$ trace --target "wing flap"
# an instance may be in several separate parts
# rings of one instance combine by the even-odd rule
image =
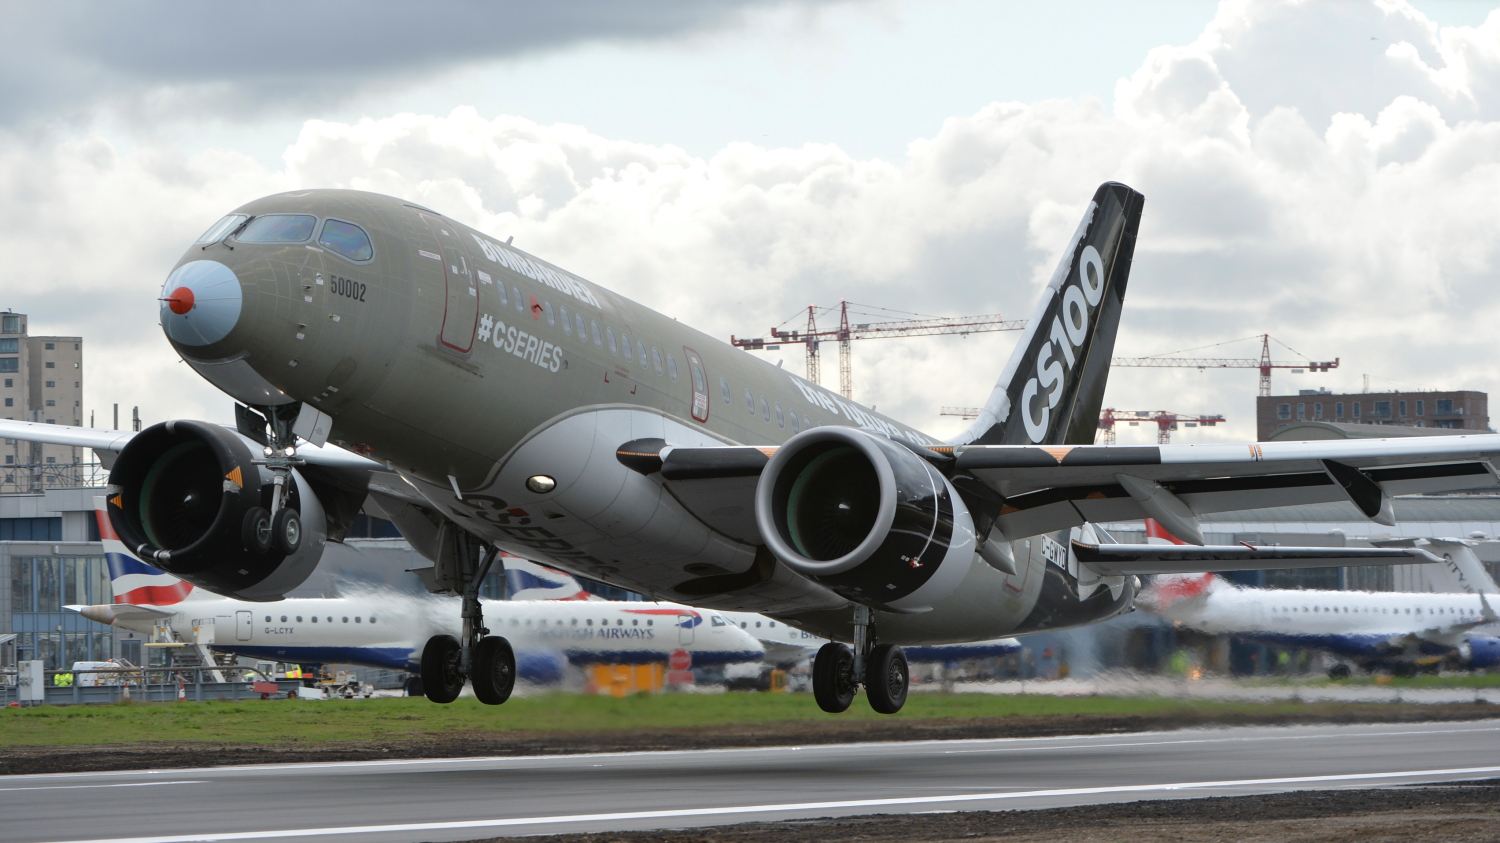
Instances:
[[[1007,498],[1051,488],[1109,485],[1120,472],[1169,487],[1190,482],[1206,484],[1205,493],[1230,481],[1266,478],[1260,488],[1278,488],[1290,485],[1333,486],[1323,462],[1334,461],[1364,473],[1391,494],[1497,487],[1494,457],[1500,454],[1500,433],[1417,438],[1253,443],[1238,445],[1169,445],[1150,447],[1089,446],[1061,447],[1009,446],[962,446],[954,448],[956,470],[976,476]],[[1201,490],[1176,487],[1175,492],[1181,497]]]
[[[1437,557],[1420,548],[1306,547],[1257,547],[1249,545],[1214,546],[1090,544],[1074,541],[1072,547],[1075,557],[1101,575],[1108,576],[1302,568],[1427,563],[1440,561]]]

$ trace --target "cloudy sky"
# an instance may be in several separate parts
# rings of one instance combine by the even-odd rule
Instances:
[[[32,330],[87,338],[85,411],[139,405],[148,423],[172,416],[227,419],[230,403],[177,362],[156,326],[154,293],[185,246],[228,209],[263,194],[301,187],[349,187],[390,193],[426,204],[716,335],[759,335],[810,303],[854,302],[926,314],[1027,314],[1097,183],[1124,180],[1148,198],[1117,352],[1131,357],[1218,343],[1266,332],[1311,358],[1342,358],[1331,375],[1275,375],[1277,392],[1322,386],[1340,390],[1448,387],[1500,391],[1494,332],[1500,316],[1500,23],[1494,2],[1439,0],[1018,3],[993,0],[676,0],[517,2],[263,4],[230,12],[190,2],[32,4],[0,0],[0,253],[5,256],[1,306],[32,314]],[[1015,338],[999,335],[856,343],[855,397],[936,434],[960,428],[937,407],[982,403]],[[1117,407],[1226,414],[1228,427],[1183,433],[1178,441],[1254,438],[1254,371],[1133,370],[1115,371],[1107,401]],[[1215,352],[1250,358],[1259,347],[1243,341]],[[1122,432],[1121,442],[1147,440],[1143,428]],[[801,351],[786,351],[786,366],[801,370]]]

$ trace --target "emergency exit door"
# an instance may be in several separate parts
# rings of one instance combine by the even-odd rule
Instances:
[[[478,295],[475,271],[460,240],[460,231],[450,222],[424,214],[420,215],[436,242],[443,264],[446,283],[446,303],[440,337],[441,344],[451,351],[467,354],[472,347],[478,320]]]
[[[247,641],[251,640],[253,619],[251,611],[236,611],[236,639],[239,641]]]

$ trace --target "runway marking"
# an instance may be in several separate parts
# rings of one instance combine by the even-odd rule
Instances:
[[[1079,745],[1035,748],[1027,747],[1002,747],[962,750],[947,750],[942,754],[974,754],[1029,751],[1047,751],[1168,745],[1176,745],[1233,742],[1258,742],[1296,740],[1343,739],[1354,737],[1375,737],[1386,738],[1400,736],[1428,735],[1462,733],[1468,734],[1500,731],[1500,727],[1475,729],[1421,730],[1398,732],[1376,732],[1353,734],[1280,735],[1274,736],[1209,738],[1165,741],[1142,741],[1107,744],[1083,744]]]
[[[137,787],[207,783],[207,780],[181,780],[175,781],[141,782],[83,785],[47,785],[27,787],[12,787],[0,788],[0,792],[11,792],[22,791],[26,792],[46,790],[102,788]]]
[[[849,743],[683,750],[653,750],[583,753],[563,755],[533,755],[398,759],[331,762],[295,762],[188,768],[28,774],[0,776],[0,781],[71,778],[130,777],[183,773],[220,775],[250,772],[278,772],[351,768],[371,768],[434,765],[536,763],[564,764],[575,761],[595,759],[623,759],[646,756],[651,757],[765,754],[781,752],[814,752],[859,749],[881,750],[971,744],[1033,744],[1086,741],[1104,737],[1121,737],[1113,735],[1071,735],[1036,737],[958,739],[938,739],[914,741],[874,741]],[[1375,731],[1385,724],[1322,724],[1315,726],[1233,727],[1237,730],[1250,729],[1283,730],[1321,728],[1343,730],[1336,734],[1286,735],[1274,739],[1383,736],[1394,733]],[[1418,730],[1398,734],[1438,734],[1497,731],[1494,726],[1470,729]],[[1153,730],[1131,734],[1146,737],[1180,734],[1178,730]],[[1237,740],[1273,739],[1246,737]]]
[[[755,805],[476,820],[254,831],[210,832],[197,834],[59,841],[55,843],[196,843],[302,837],[422,832],[543,825],[722,816],[740,814],[792,812],[1007,800],[1069,796],[1160,792],[1385,780],[1408,777],[1493,774],[1500,773],[1500,766],[1314,776],[1072,788],[1017,792],[990,792],[953,795]]]

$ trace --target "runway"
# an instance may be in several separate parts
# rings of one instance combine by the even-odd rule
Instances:
[[[462,840],[505,835],[659,828],[842,815],[1055,807],[1123,801],[1500,778],[1500,719],[1469,723],[1223,729],[1050,738],[829,745],[825,746],[512,758],[315,763],[315,749],[304,764],[0,777],[0,839],[20,843],[52,841],[329,840]]]

